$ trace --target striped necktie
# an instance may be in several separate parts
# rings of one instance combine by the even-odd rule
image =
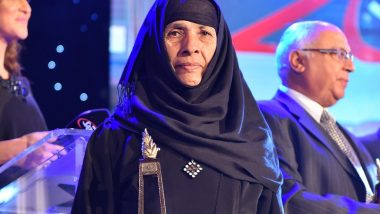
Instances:
[[[362,166],[354,150],[350,144],[347,139],[337,125],[334,119],[330,116],[328,112],[324,110],[321,117],[320,122],[321,126],[326,130],[329,135],[334,141],[350,161],[352,165],[353,165],[364,184],[366,189],[366,202],[371,202],[373,194],[372,190],[369,184],[369,183]]]

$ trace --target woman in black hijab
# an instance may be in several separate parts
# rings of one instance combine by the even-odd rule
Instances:
[[[151,160],[149,155],[141,155],[141,144],[142,132],[146,129],[160,150],[156,159],[161,165],[166,213],[282,213],[280,190],[282,179],[269,130],[244,79],[238,66],[235,51],[231,42],[231,36],[220,10],[215,1],[197,0],[157,0],[147,15],[120,81],[120,102],[113,116],[95,131],[87,147],[86,155],[73,208],[73,213],[137,213],[138,208],[139,184],[139,160],[143,157]],[[157,181],[145,181],[144,209],[146,213],[160,213]]]

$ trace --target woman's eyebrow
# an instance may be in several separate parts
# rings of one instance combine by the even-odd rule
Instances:
[[[181,23],[180,23],[175,23],[171,25],[170,28],[178,28],[183,29],[187,27],[183,24]]]

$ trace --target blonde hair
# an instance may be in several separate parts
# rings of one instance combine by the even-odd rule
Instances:
[[[19,55],[21,48],[21,47],[20,43],[16,40],[11,42],[10,42],[7,47],[5,52],[4,65],[5,69],[9,72],[11,76],[16,75],[21,75],[21,70],[22,68],[19,62]]]

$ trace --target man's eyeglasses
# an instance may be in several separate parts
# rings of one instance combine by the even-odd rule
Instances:
[[[350,60],[353,61],[354,59],[354,57],[352,53],[350,53],[343,49],[327,49],[309,48],[304,48],[299,50],[306,51],[316,51],[325,54],[335,54],[338,58],[338,59],[342,61],[346,60]]]

